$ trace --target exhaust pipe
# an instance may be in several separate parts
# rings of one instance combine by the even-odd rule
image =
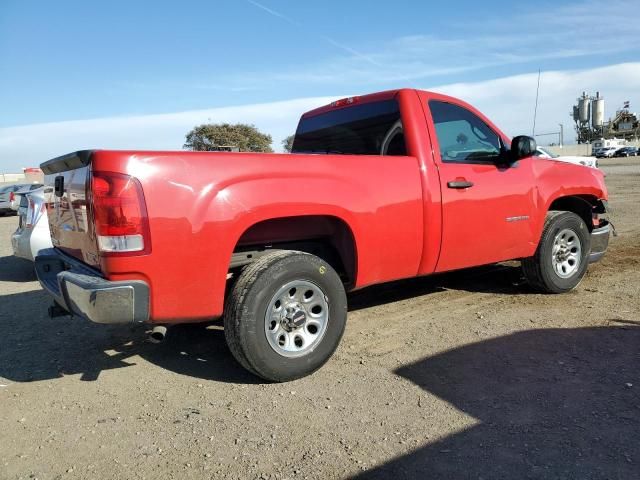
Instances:
[[[149,341],[152,343],[157,344],[161,343],[165,340],[167,332],[167,327],[163,325],[155,325],[149,335]]]

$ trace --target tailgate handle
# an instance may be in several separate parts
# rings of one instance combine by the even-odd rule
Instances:
[[[55,196],[60,197],[62,197],[64,192],[64,176],[56,176],[54,182],[54,190]]]
[[[473,182],[468,181],[464,180],[459,180],[455,181],[451,181],[447,183],[448,188],[459,189],[463,189],[472,187],[474,185]]]

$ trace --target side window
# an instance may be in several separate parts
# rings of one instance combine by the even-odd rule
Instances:
[[[449,103],[433,100],[428,103],[434,121],[442,162],[469,163],[492,163],[496,161],[501,152],[501,141],[499,136],[492,130],[477,116],[465,108]]]

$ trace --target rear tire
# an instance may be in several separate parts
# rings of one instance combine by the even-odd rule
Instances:
[[[347,305],[345,289],[338,275],[330,265],[318,257],[298,251],[277,251],[264,256],[244,269],[227,297],[224,318],[224,330],[227,343],[235,359],[249,371],[269,381],[279,382],[293,380],[311,374],[326,363],[337,347],[342,337],[346,323]]]
[[[590,234],[584,221],[577,215],[571,212],[551,211],[547,215],[540,242],[533,257],[522,260],[522,268],[524,275],[528,282],[534,289],[547,293],[563,293],[571,290],[579,284],[583,277],[588,266],[588,258],[590,251]]]

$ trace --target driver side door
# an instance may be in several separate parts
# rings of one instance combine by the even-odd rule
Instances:
[[[443,225],[441,251],[436,268],[437,272],[493,263],[529,255],[534,241],[532,219],[534,196],[532,158],[526,158],[508,165],[501,161],[506,151],[505,139],[477,114],[464,106],[453,102],[430,99],[428,103],[428,123],[435,161],[439,171],[442,195]]]

